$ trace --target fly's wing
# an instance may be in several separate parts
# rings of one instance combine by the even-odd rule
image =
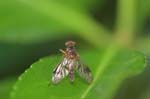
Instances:
[[[91,72],[91,71],[88,66],[84,64],[79,61],[77,63],[77,73],[80,74],[78,75],[84,79],[89,83],[91,83],[93,80],[93,76]]]
[[[55,84],[59,83],[63,78],[69,74],[69,71],[66,67],[67,63],[68,65],[68,61],[65,57],[62,62],[59,64],[58,65],[53,71],[52,83],[53,82]]]

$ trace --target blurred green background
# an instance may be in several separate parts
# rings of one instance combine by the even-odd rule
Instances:
[[[94,49],[92,48],[103,47],[110,43],[114,38],[121,39],[124,44],[144,53],[147,57],[147,67],[143,73],[135,77],[127,79],[122,85],[119,89],[114,99],[150,99],[150,63],[148,63],[150,54],[150,0],[85,0],[56,0],[58,1],[50,0],[38,0],[40,1],[32,0],[5,0],[0,2],[0,98],[7,99],[10,91],[18,76],[26,70],[32,63],[36,61],[40,58],[46,56],[54,54],[59,54],[58,48],[64,48],[64,43],[68,40],[73,40],[77,42],[79,50]]]

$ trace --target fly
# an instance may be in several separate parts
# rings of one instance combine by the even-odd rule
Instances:
[[[59,83],[61,80],[67,76],[68,76],[71,82],[75,81],[74,80],[74,75],[76,71],[80,77],[84,79],[87,83],[91,83],[93,79],[93,77],[91,71],[88,66],[82,63],[80,59],[80,57],[75,48],[76,43],[73,41],[68,41],[65,43],[66,49],[64,50],[60,49],[60,53],[61,51],[63,55],[63,60],[59,63],[53,71],[52,82],[55,84]]]

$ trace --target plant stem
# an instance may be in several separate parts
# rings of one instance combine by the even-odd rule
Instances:
[[[116,33],[115,38],[117,43],[120,45],[131,47],[131,46],[133,43],[135,36],[136,20],[137,10],[136,12],[137,4],[137,0],[118,0],[117,15]]]

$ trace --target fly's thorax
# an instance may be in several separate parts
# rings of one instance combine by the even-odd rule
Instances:
[[[75,59],[77,57],[77,53],[75,48],[73,47],[67,47],[66,50],[66,55],[67,53],[66,57],[71,59]]]

